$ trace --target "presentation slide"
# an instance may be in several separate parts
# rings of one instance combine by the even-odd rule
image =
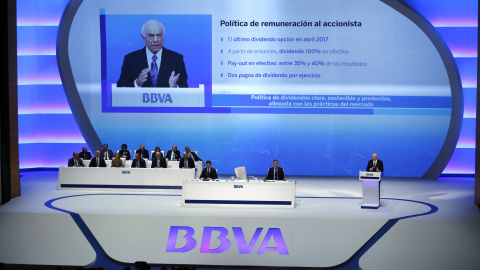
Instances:
[[[460,83],[452,80],[450,74],[456,68],[448,66],[438,47],[417,23],[419,16],[412,11],[408,17],[386,3],[391,1],[364,0],[266,1],[183,1],[169,2],[120,0],[116,1],[77,1],[62,19],[59,40],[66,40],[69,49],[58,53],[60,71],[69,102],[90,148],[100,148],[104,142],[117,151],[124,142],[131,151],[143,144],[149,151],[158,146],[166,152],[176,144],[181,152],[187,145],[204,160],[211,160],[219,174],[234,174],[234,168],[245,166],[248,175],[264,176],[276,158],[287,175],[358,175],[358,170],[364,170],[374,152],[384,162],[385,176],[421,177],[432,167],[444,148],[449,133],[458,134],[458,130],[451,131],[453,86]],[[153,21],[164,25],[161,35],[148,30]],[[152,61],[152,48],[162,53]]]

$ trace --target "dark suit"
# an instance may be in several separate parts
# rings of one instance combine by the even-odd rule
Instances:
[[[79,153],[79,158],[81,158],[85,160],[90,160],[92,157],[90,152],[83,152],[83,151]]]
[[[125,150],[126,160],[130,160],[131,159],[130,152],[127,150],[126,152]],[[123,157],[124,152],[121,150],[119,150],[120,157]]]
[[[89,167],[97,167],[97,161],[97,157],[96,157],[92,159],[89,165]],[[105,161],[103,157],[99,157],[99,165],[98,167],[106,167],[106,165]]]
[[[375,172],[377,167],[380,172],[384,172],[383,162],[382,161],[377,159],[376,168],[374,168],[373,161],[374,160],[369,160],[366,170],[366,171],[370,171],[370,168],[373,168],[373,172],[374,170]]]
[[[175,75],[181,73],[176,84],[180,87],[188,87],[187,81],[188,77],[186,71],[182,55],[173,51],[163,48],[162,51],[160,67],[155,87],[170,87],[169,81],[172,71],[175,71]],[[149,68],[146,53],[146,46],[144,48],[125,55],[120,77],[117,83],[117,87],[135,87],[134,83],[143,69]],[[147,79],[141,87],[154,87],[152,81],[150,72]]]
[[[70,158],[68,162],[68,167],[75,167],[75,163],[74,158]],[[78,166],[84,167],[84,164],[82,160],[81,159],[77,159],[77,162]]]
[[[204,179],[208,178],[213,179],[218,179],[218,177],[217,173],[215,169],[211,167],[209,173],[207,173],[207,170],[209,169],[205,168],[203,169],[201,174],[200,177],[200,178]]]
[[[142,152],[139,148],[136,152],[137,153],[140,155],[140,158],[144,158],[149,159],[149,153],[147,149],[144,149],[143,154]]]
[[[105,153],[106,151],[108,156],[107,158],[108,160],[112,160],[114,155],[113,154],[112,150],[108,149],[106,150],[102,150],[101,153],[101,157],[105,158]]]
[[[193,160],[194,159],[188,158],[188,162],[187,166],[190,168],[195,168],[195,164]],[[179,168],[184,168],[185,164],[184,160],[186,159],[182,158],[179,163]]]
[[[144,160],[140,158],[139,160],[140,162],[140,168],[146,168],[146,164],[145,160]],[[137,168],[137,160],[133,159],[135,160],[132,160],[131,168]]]
[[[190,155],[189,159],[190,157],[194,159],[194,161],[201,161],[203,160],[199,158],[195,152],[190,152],[191,156]]]
[[[160,160],[160,167],[163,168],[167,168],[167,164],[165,158],[161,157]],[[152,163],[151,168],[156,168],[157,166],[157,159],[156,157],[152,157]]]
[[[178,150],[176,150],[175,155],[175,159],[178,160],[182,158],[181,155],[180,151]],[[172,154],[172,150],[170,150],[166,153],[168,154],[164,157],[170,160],[172,160],[171,156]]]
[[[277,167],[277,178],[275,179],[274,167],[273,167],[268,170],[268,174],[266,178],[266,180],[283,180],[285,179],[284,172],[283,168],[279,167]]]

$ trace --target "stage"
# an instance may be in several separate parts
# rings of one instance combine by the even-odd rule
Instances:
[[[181,190],[167,190],[156,192],[86,192],[57,190],[58,172],[26,172],[21,179],[22,196],[0,207],[0,261],[11,267],[23,265],[68,266],[77,267],[81,266],[104,267],[108,269],[122,269],[126,266],[133,266],[134,261],[147,261],[159,269],[160,265],[191,265],[198,268],[226,267],[245,268],[265,267],[280,268],[319,267],[341,269],[478,269],[480,262],[480,211],[473,201],[474,179],[446,177],[435,180],[408,178],[383,178],[381,185],[381,205],[379,209],[361,209],[362,186],[357,177],[287,177],[296,181],[295,209],[187,207],[181,207]],[[228,175],[219,177],[227,180]]]

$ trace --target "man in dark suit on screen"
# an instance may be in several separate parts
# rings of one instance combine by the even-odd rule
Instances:
[[[112,160],[113,158],[113,151],[109,149],[108,148],[108,144],[104,144],[104,149],[99,153],[101,153],[101,157],[102,157],[106,160]]]
[[[263,179],[264,181],[267,180],[286,180],[285,175],[284,177],[284,172],[283,168],[279,167],[278,166],[278,160],[274,160],[273,163],[274,167],[270,168],[268,171],[267,177]]]
[[[146,46],[140,50],[130,53],[125,56],[119,80],[117,82],[117,87],[188,87],[187,80],[188,79],[182,54],[163,48],[165,30],[163,25],[159,22],[155,20],[149,20],[142,27],[141,36]]]
[[[135,157],[132,161],[131,168],[146,168],[146,163],[144,159],[140,158],[140,156],[137,152],[135,155]]]
[[[82,160],[80,159],[79,158],[79,154],[78,152],[74,152],[73,154],[73,158],[70,158],[68,162],[68,167],[84,167],[84,164]]]
[[[152,161],[151,168],[167,168],[167,164],[165,158],[162,157],[161,152],[156,152],[154,157],[153,155],[152,157]]]
[[[214,179],[218,179],[218,175],[217,174],[216,169],[212,168],[211,165],[211,161],[209,160],[207,161],[206,162],[206,168],[203,169],[200,176],[200,179],[209,180]]]
[[[92,159],[89,165],[89,167],[106,167],[106,163],[104,159],[101,155],[101,152],[97,150],[95,154],[96,154],[96,157]]]
[[[383,162],[380,160],[378,160],[378,155],[375,153],[373,153],[372,156],[372,160],[369,160],[366,170],[369,171],[380,172],[384,172]]]
[[[189,158],[187,153],[184,153],[184,157],[181,159],[180,160],[179,164],[179,168],[195,168],[195,164],[193,159]]]

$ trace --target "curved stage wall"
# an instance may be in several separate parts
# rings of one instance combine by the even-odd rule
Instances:
[[[132,151],[144,143],[149,151],[158,145],[165,151],[176,143],[182,151],[186,145],[199,152],[202,159],[212,159],[215,167],[225,174],[233,173],[233,167],[246,166],[249,174],[262,174],[271,164],[271,159],[278,159],[289,175],[354,175],[365,166],[372,152],[377,152],[386,165],[386,176],[433,177],[443,174],[473,174],[475,146],[477,35],[477,3],[470,1],[425,3],[421,1],[368,1],[363,6],[339,9],[330,1],[304,3],[322,3],[315,7],[288,8],[290,1],[283,1],[278,10],[270,11],[267,16],[260,12],[251,14],[237,1],[228,1],[236,15],[229,14],[224,7],[186,10],[180,16],[177,11],[160,15],[154,10],[138,10],[133,14],[127,0],[123,5],[101,6],[81,1],[47,1],[17,0],[19,125],[20,168],[53,168],[65,165],[72,152],[84,146],[95,149],[106,141],[114,151],[126,142]],[[111,99],[125,54],[142,47],[138,26],[151,17],[163,21],[166,26],[165,47],[183,53],[191,87],[203,86],[204,107],[155,108],[142,106],[116,106]],[[331,104],[324,108],[311,108],[306,101],[299,108],[284,104],[275,107],[275,96],[289,96],[295,99],[336,97],[375,98],[349,108]],[[279,21],[298,20],[305,22],[332,22],[331,26],[274,27],[234,26],[243,22]],[[298,53],[249,55],[248,50],[294,50]],[[262,42],[247,40],[260,37],[304,39]],[[363,26],[341,27],[333,24],[350,20],[362,22]],[[246,68],[241,66],[244,61],[269,63]],[[368,17],[354,11],[363,8],[373,11]],[[237,78],[249,73],[261,74],[261,78]],[[336,63],[357,63],[352,66],[335,67]],[[279,66],[281,62],[292,62],[293,67]],[[286,73],[290,78],[268,77]],[[313,36],[316,40],[312,44],[304,40]],[[330,10],[343,10],[330,16]],[[309,74],[307,78],[299,78],[300,74]]]

